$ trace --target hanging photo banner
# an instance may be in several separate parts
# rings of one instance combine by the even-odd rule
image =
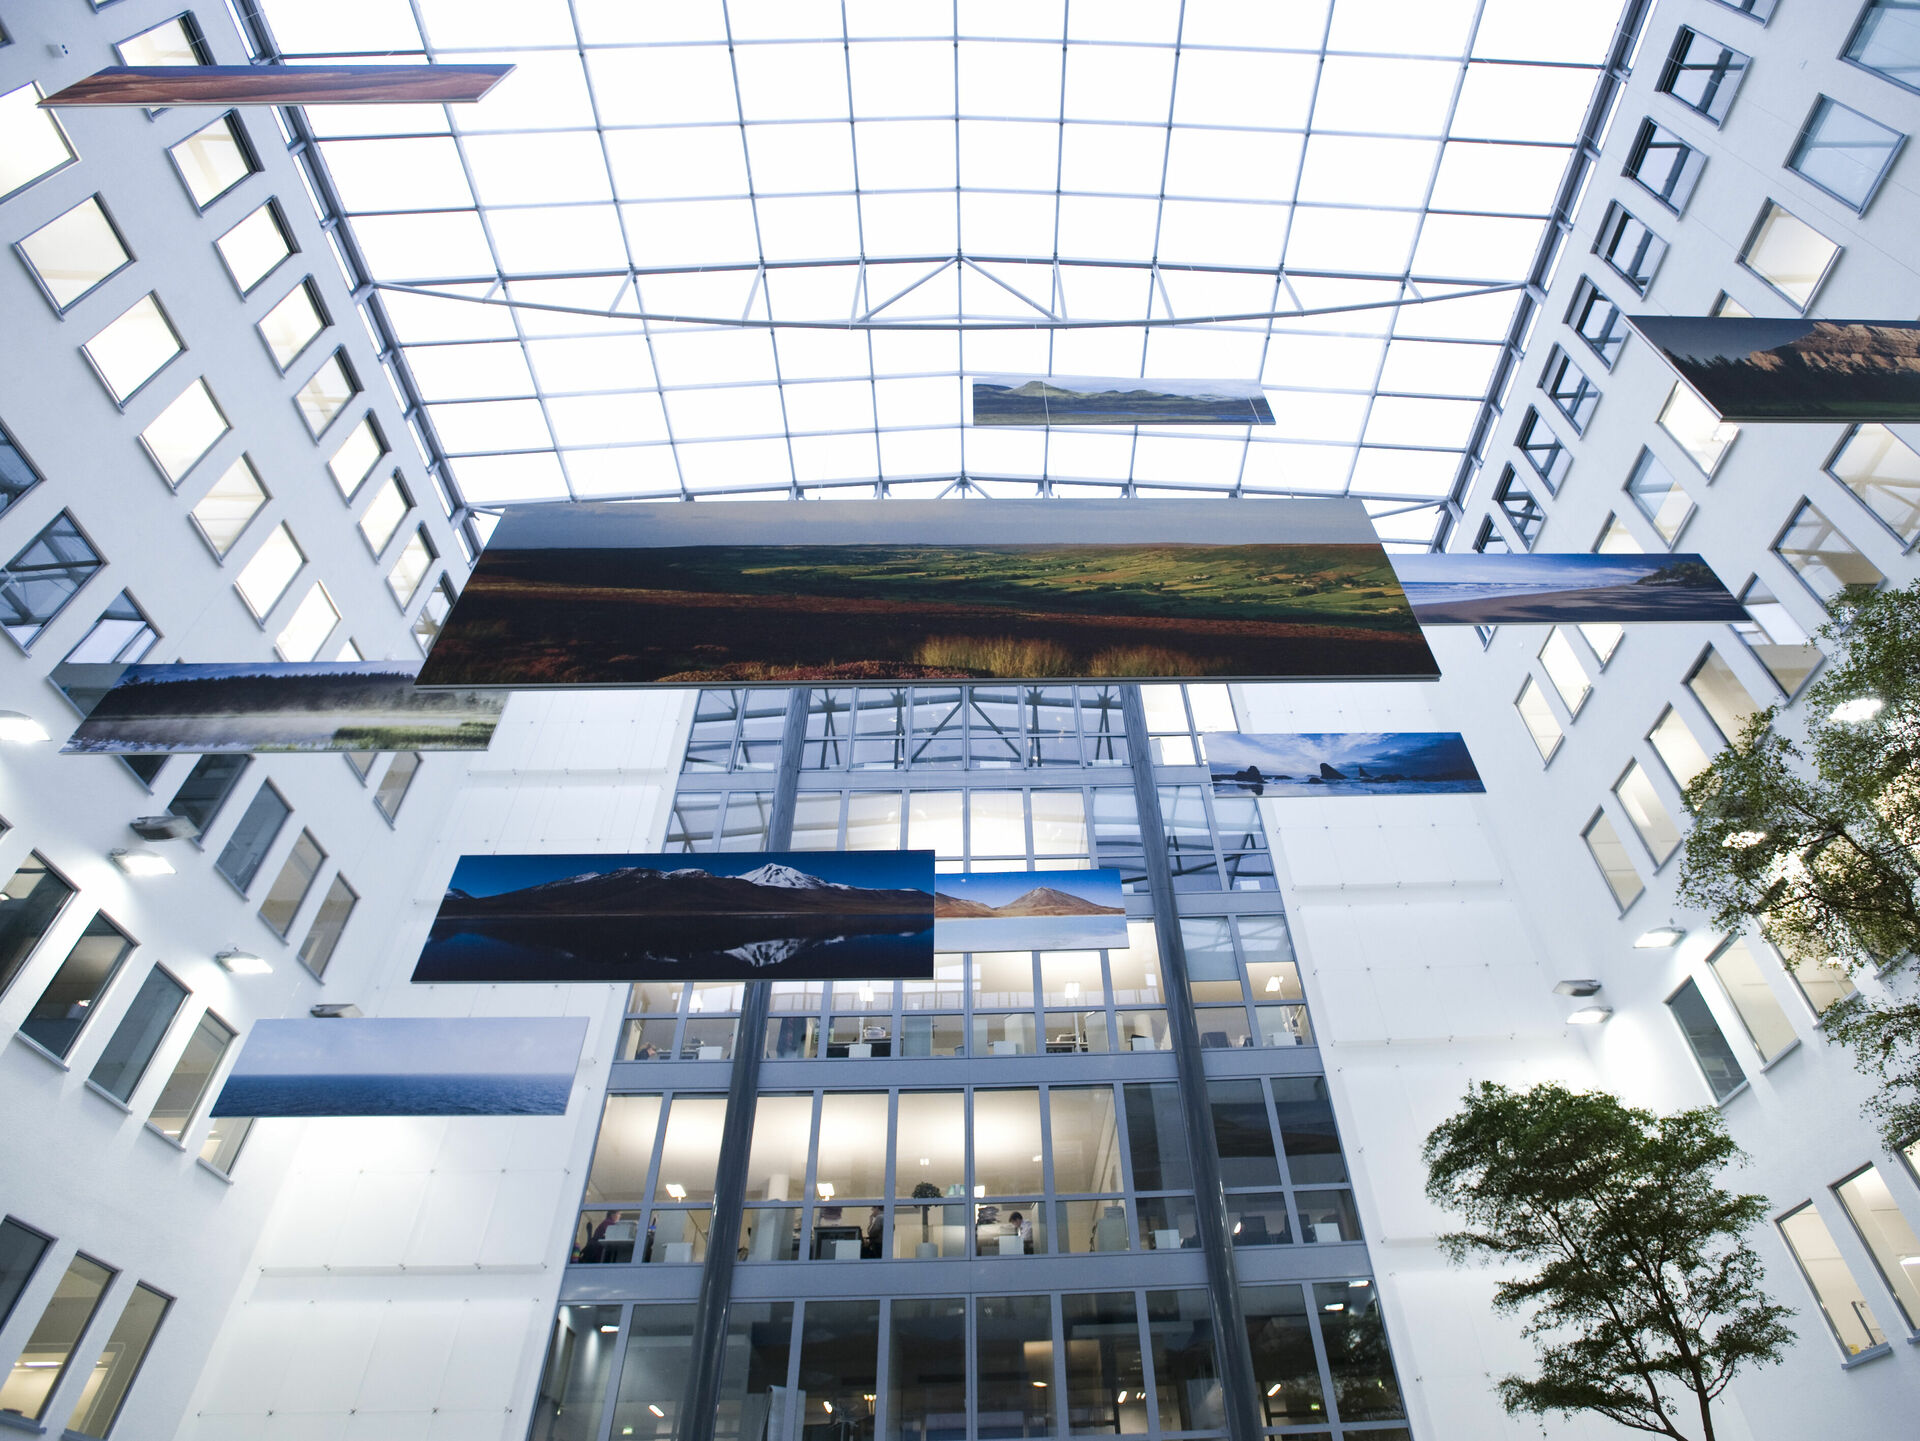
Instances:
[[[972,377],[973,426],[1122,426],[1175,424],[1272,425],[1275,418],[1258,381],[1220,380],[1175,380],[1066,376],[980,375]]]
[[[933,851],[563,855],[471,855],[460,858],[411,979],[417,984],[932,978],[935,880]]]
[[[1128,944],[1125,907],[1120,872],[1111,868],[938,875],[935,899],[935,949],[942,952],[981,951],[1072,950],[1123,948]]]
[[[1748,614],[1699,554],[1478,554],[1470,551],[1396,555],[1392,562],[1416,617],[1422,625],[1495,625],[1505,623],[1685,622],[1746,620]]]
[[[395,1018],[269,1019],[255,1022],[211,1112],[212,1116],[267,1117],[520,1115],[564,1115],[589,1025],[586,1018]]]
[[[510,64],[432,65],[114,66],[100,70],[40,101],[41,108],[371,104],[452,104],[477,102],[516,67]]]
[[[1461,734],[1443,732],[1254,734],[1227,732],[1203,734],[1202,743],[1215,794],[1285,797],[1388,796],[1482,793],[1485,789]]]
[[[1726,422],[1744,424],[1787,422],[1920,422],[1920,323],[1883,320],[1766,319],[1747,317],[1630,316],[1631,323],[1699,397]]]
[[[191,664],[138,664],[125,667],[94,704],[61,752],[65,754],[485,750],[506,703],[503,693],[463,689],[421,690],[415,686],[416,663],[372,661],[211,665]]]
[[[939,680],[1294,679],[1435,679],[1438,670],[1361,501],[1338,499],[1224,503],[1176,500],[799,502],[744,505],[531,504],[506,510],[421,670],[420,685],[505,687],[849,684]]]

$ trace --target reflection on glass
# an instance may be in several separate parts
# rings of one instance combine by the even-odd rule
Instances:
[[[967,1408],[966,1325],[967,1301],[963,1298],[895,1299],[891,1309],[889,1388],[890,1441],[942,1441],[965,1433]]]
[[[1877,1166],[1870,1165],[1834,1189],[1894,1299],[1901,1318],[1911,1331],[1920,1320],[1920,1238],[1897,1204]]]
[[[977,1435],[985,1441],[989,1438],[1039,1437],[1052,1433],[1053,1343],[1049,1299],[1044,1296],[975,1297],[975,1364]]]
[[[65,1427],[69,1433],[92,1437],[108,1436],[170,1304],[170,1298],[144,1285],[136,1285],[106,1342],[101,1355],[84,1386]]]
[[[1780,1231],[1795,1256],[1838,1343],[1851,1356],[1886,1343],[1886,1337],[1823,1220],[1809,1203],[1779,1220]]]
[[[1068,1294],[1061,1298],[1064,1328],[1067,1420],[1071,1434],[1142,1434],[1150,1428],[1135,1296],[1130,1292]]]
[[[1067,1252],[1119,1252],[1131,1249],[1132,1233],[1125,1203],[1117,1199],[1057,1202],[1058,1226],[1058,1249]]]
[[[1743,1023],[1762,1062],[1770,1062],[1796,1040],[1791,1023],[1768,985],[1752,951],[1744,939],[1735,939],[1716,952],[1708,963]]]
[[[1242,1305],[1257,1386],[1263,1410],[1263,1425],[1268,1428],[1324,1423],[1327,1418],[1318,1365],[1315,1358],[1307,1303],[1302,1287],[1294,1284],[1242,1288]]]
[[[798,1380],[800,1394],[804,1396],[800,1441],[872,1441],[877,1380],[877,1347],[879,1327],[879,1302],[875,1300],[830,1301],[813,1299],[804,1307]]]
[[[692,1304],[634,1305],[628,1325],[626,1349],[615,1398],[612,1435],[671,1436],[677,1431],[685,1379],[692,1364],[692,1332],[695,1308]]]
[[[39,1421],[72,1360],[73,1350],[89,1325],[114,1272],[81,1254],[72,1259],[4,1383],[0,1383],[0,1411],[10,1411],[31,1421]]]
[[[1345,1423],[1399,1419],[1405,1416],[1379,1305],[1378,1287],[1366,1282],[1317,1283],[1312,1290],[1327,1356],[1338,1418]]]
[[[534,1405],[530,1441],[597,1441],[601,1431],[620,1322],[621,1307],[614,1305],[572,1305],[559,1308]]]
[[[607,1096],[598,1139],[585,1190],[587,1204],[637,1200],[645,1195],[647,1177],[662,1108],[661,1096],[648,1094],[616,1094]]]
[[[715,1441],[785,1441],[790,1394],[786,1384],[792,1336],[793,1306],[791,1302],[748,1302],[735,1299],[728,1309],[728,1329],[714,1425]]]
[[[1224,1405],[1212,1323],[1204,1291],[1197,1290],[1149,1291],[1146,1297],[1157,1416],[1161,1431],[1220,1430],[1224,1424]]]

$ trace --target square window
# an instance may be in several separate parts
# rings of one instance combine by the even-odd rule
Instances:
[[[190,15],[182,15],[166,21],[115,45],[121,65],[143,67],[203,65],[209,63],[203,43]]]
[[[374,499],[360,518],[358,525],[364,540],[373,554],[379,555],[391,540],[412,506],[411,496],[397,471],[377,492]]]
[[[1519,474],[1510,466],[1506,466],[1495,491],[1495,502],[1506,516],[1525,547],[1531,549],[1544,523],[1545,515],[1539,503]]]
[[[1529,407],[1523,418],[1516,436],[1516,444],[1529,464],[1545,485],[1549,494],[1556,493],[1570,471],[1571,457],[1567,448],[1534,408]]]
[[[341,618],[324,585],[316,581],[302,599],[275,640],[276,652],[285,660],[291,662],[309,662],[315,659]]]
[[[1849,433],[1825,468],[1908,547],[1920,541],[1920,455],[1884,426],[1876,423],[1858,426]]]
[[[328,462],[329,470],[344,500],[351,501],[360,486],[388,451],[374,418],[369,413],[347,437]]]
[[[1676,382],[1658,416],[1657,423],[1708,476],[1712,476],[1732,443],[1739,433],[1739,426],[1722,421],[1684,382]]]
[[[1760,712],[1761,707],[1725,660],[1710,646],[1684,683],[1726,740],[1736,740]]]
[[[311,281],[307,280],[298,285],[262,318],[256,327],[277,367],[283,374],[327,325],[327,320]]]
[[[57,311],[63,312],[132,262],[132,257],[98,196],[92,196],[19,241],[19,249]]]
[[[248,294],[296,248],[276,202],[269,200],[220,237],[216,246],[231,277],[243,295]]]
[[[343,352],[337,350],[297,392],[296,404],[311,435],[317,439],[337,415],[360,390]]]
[[[169,152],[197,208],[203,211],[259,168],[234,114],[228,113],[171,148]]]
[[[236,578],[235,586],[257,620],[263,621],[284,593],[305,561],[305,557],[285,523],[276,526]]]
[[[131,664],[140,660],[159,639],[159,634],[129,592],[123,590],[117,595],[88,632],[65,656],[62,664]]]
[[[1772,549],[1825,604],[1850,587],[1876,587],[1886,578],[1811,501],[1802,501]]]
[[[1620,909],[1624,911],[1642,894],[1645,888],[1618,833],[1604,812],[1598,812],[1583,833],[1583,839]]]
[[[1622,348],[1629,329],[1619,308],[1584,275],[1578,284],[1565,321],[1585,342],[1606,368],[1612,368]]]
[[[1594,554],[1637,554],[1644,553],[1643,547],[1617,515],[1610,514],[1592,548]]]
[[[1551,630],[1537,655],[1569,713],[1576,716],[1593,688],[1576,651],[1562,627],[1555,626]]]
[[[1908,0],[1869,0],[1860,15],[1843,57],[1909,90],[1920,91],[1920,13],[1914,10]]]
[[[1804,312],[1840,253],[1840,247],[1777,204],[1769,201],[1740,253],[1739,263],[1759,277],[1797,309]]]
[[[1822,95],[1817,100],[1785,165],[1821,190],[1863,214],[1907,138],[1901,133]]]
[[[1537,681],[1529,675],[1514,704],[1540,754],[1543,762],[1550,761],[1563,742],[1564,731]]]
[[[1822,653],[1811,641],[1803,627],[1756,576],[1741,592],[1740,602],[1747,612],[1747,619],[1732,623],[1731,627],[1788,698],[1794,696],[1823,658]]]
[[[203,379],[196,379],[193,384],[154,419],[140,434],[141,442],[169,483],[177,488],[192,468],[231,427]]]
[[[1598,389],[1558,345],[1551,349],[1541,385],[1557,408],[1577,432],[1584,432],[1600,397]]]
[[[1646,294],[1666,250],[1666,242],[1617,202],[1611,202],[1603,219],[1594,248],[1595,253],[1640,295]]]
[[[1676,480],[1649,450],[1643,449],[1625,488],[1635,505],[1653,526],[1670,549],[1694,512],[1694,504]]]
[[[0,200],[4,200],[47,175],[75,162],[77,158],[52,112],[38,108],[43,95],[38,85],[30,83],[0,96]]]
[[[0,574],[0,626],[23,648],[28,648],[104,563],[68,512],[63,511],[11,560]]]
[[[13,504],[39,483],[40,477],[4,428],[0,428],[0,516],[4,514]]]
[[[1718,125],[1725,119],[1751,58],[1698,31],[1682,25],[1678,31],[1656,88]]]
[[[1653,858],[1656,867],[1663,866],[1680,844],[1680,831],[1646,769],[1637,760],[1630,763],[1613,787],[1614,793],[1635,831]]]
[[[1638,183],[1667,209],[1677,215],[1683,211],[1704,165],[1704,155],[1676,134],[1650,119],[1643,120],[1633,146],[1624,173]]]
[[[249,458],[243,453],[218,479],[191,511],[192,520],[218,556],[224,558],[266,500],[267,495]]]
[[[387,577],[387,584],[396,602],[404,609],[409,605],[437,556],[437,552],[424,527],[419,527],[408,541],[395,565]]]
[[[123,405],[184,347],[155,295],[149,292],[83,345],[83,349],[116,402]]]

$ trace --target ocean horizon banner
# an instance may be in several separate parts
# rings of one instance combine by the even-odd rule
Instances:
[[[1505,623],[1650,622],[1734,621],[1747,619],[1746,611],[1699,554],[1571,554],[1445,552],[1395,555],[1393,563],[1416,619],[1423,625],[1493,625]]]
[[[1920,323],[1894,320],[1834,320],[1664,316],[1628,316],[1629,321],[1679,376],[1725,423],[1840,422],[1920,422]]]
[[[416,662],[345,662],[208,664],[137,664],[124,667],[62,748],[62,754],[212,753],[486,750],[505,705],[503,693],[470,689],[422,690],[415,686]]]
[[[850,684],[937,680],[1298,679],[1435,679],[1439,671],[1361,501],[1332,499],[1228,503],[1175,500],[768,502],[748,506],[581,503],[508,507],[420,671],[420,685],[494,687]]]
[[[972,425],[980,426],[1144,425],[1173,424],[1270,425],[1276,423],[1269,404],[1258,381],[1153,379],[1107,377],[1010,375],[993,374],[972,376]]]
[[[523,1115],[564,1115],[589,1024],[585,1018],[435,1018],[266,1019],[255,1022],[211,1111],[212,1116],[265,1117]]]
[[[1128,945],[1124,896],[1120,871],[1113,869],[948,873],[936,877],[934,947],[940,952],[1105,949]]]
[[[451,104],[477,102],[516,67],[510,64],[356,65],[276,65],[268,66],[113,66],[104,68],[38,102],[41,108],[92,107],[157,107],[199,105]]]
[[[1255,734],[1234,732],[1208,732],[1200,737],[1215,794],[1280,797],[1379,796],[1483,793],[1485,788],[1461,734],[1448,732]]]
[[[461,856],[411,978],[415,984],[770,980],[904,977],[924,980],[933,976],[935,899],[933,851],[516,855]]]

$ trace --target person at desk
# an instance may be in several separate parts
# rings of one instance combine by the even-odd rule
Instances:
[[[1009,1212],[1007,1223],[1013,1232],[1020,1240],[1022,1252],[1029,1255],[1033,1254],[1033,1227],[1031,1221],[1018,1211]]]
[[[884,1254],[884,1207],[873,1205],[862,1237],[860,1254],[863,1259],[881,1259]]]

